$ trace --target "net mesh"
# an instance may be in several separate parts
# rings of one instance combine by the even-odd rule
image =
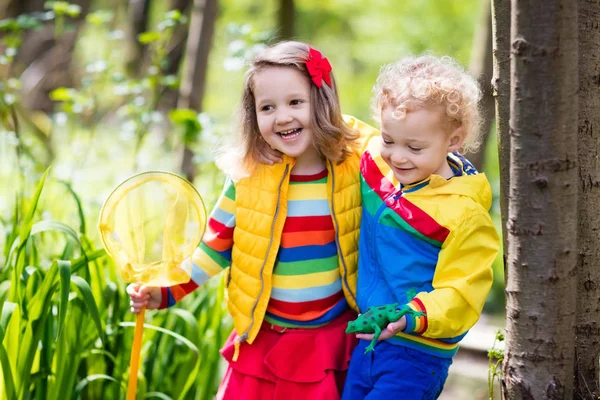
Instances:
[[[202,197],[188,181],[174,174],[163,172],[146,172],[131,177],[118,186],[107,199],[100,213],[99,228],[104,246],[108,253],[113,259],[123,281],[140,283],[152,286],[169,286],[190,281],[192,267],[191,256],[200,243],[205,229],[207,217]]]

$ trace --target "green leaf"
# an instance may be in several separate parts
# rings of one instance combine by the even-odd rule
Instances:
[[[58,320],[57,331],[55,339],[57,341],[61,334],[64,327],[64,323],[68,307],[69,301],[69,291],[71,279],[71,262],[67,260],[59,260],[57,261],[60,279],[60,294],[59,307]]]
[[[192,371],[189,375],[184,385],[179,397],[181,399],[185,398],[185,396],[193,384],[197,377],[200,365],[199,352],[198,347],[195,345],[188,339],[179,334],[167,329],[160,327],[152,325],[144,324],[144,329],[151,329],[168,335],[178,340],[194,352],[195,363]],[[120,326],[125,327],[135,327],[135,322],[123,322],[118,325]]]
[[[113,354],[108,351],[101,349],[91,349],[89,354],[92,355],[99,355],[107,357],[115,366],[117,363],[117,359]]]
[[[31,236],[44,232],[58,232],[63,233],[75,241],[81,249],[82,245],[78,235],[76,231],[68,225],[59,221],[51,220],[44,220],[46,221],[41,221],[34,224],[31,230]]]
[[[8,19],[4,19],[0,20],[0,31],[5,32],[12,32],[19,31],[21,27],[15,19],[10,18]]]
[[[28,30],[41,27],[41,24],[39,19],[33,16],[29,15],[21,15],[17,17],[17,22],[21,29],[26,30]]]
[[[195,316],[190,312],[181,308],[174,308],[171,312],[181,318],[185,323],[188,329],[191,334],[187,336],[198,337],[198,324]]]
[[[172,398],[165,394],[161,392],[149,392],[145,394],[143,398],[146,399],[153,398],[157,398],[165,400],[173,400]]]
[[[45,275],[41,285],[35,296],[30,301],[31,307],[29,311],[29,323],[32,323],[41,317],[45,309],[51,306],[50,301],[54,292],[54,285],[58,272],[58,261],[67,261],[65,260],[55,260]]]
[[[32,299],[36,294],[43,279],[42,272],[34,268],[35,271],[29,272],[29,276],[26,281],[26,288],[25,295],[26,299]],[[27,267],[23,275],[26,276],[27,270],[32,267]]]
[[[180,21],[182,17],[182,13],[178,10],[175,9],[175,10],[168,11],[165,15],[165,19],[173,20],[176,21]]]
[[[141,33],[138,37],[138,41],[142,44],[148,44],[159,40],[161,36],[162,35],[158,32],[143,32],[145,33]]]
[[[169,119],[175,124],[181,125],[190,121],[197,121],[197,112],[191,109],[175,109],[169,112]]]
[[[85,266],[90,262],[102,257],[106,256],[106,251],[102,248],[91,253],[87,253],[76,259],[72,261],[72,269],[73,273],[77,272],[80,269]]]
[[[98,10],[98,11],[88,14],[86,18],[86,21],[94,25],[99,26],[107,23],[113,20],[113,12],[106,10]]]
[[[15,399],[15,385],[13,377],[11,365],[9,360],[7,351],[1,341],[0,343],[0,365],[2,366],[3,378],[4,380],[3,385],[8,399]]]
[[[86,230],[85,215],[83,209],[82,203],[80,198],[77,194],[73,189],[70,183],[67,182],[62,180],[58,181],[63,184],[71,194],[73,197],[77,205],[78,213],[80,224],[80,233],[85,234],[86,234]]]
[[[9,289],[10,289],[11,283],[11,281],[7,280],[0,283],[0,302],[1,302],[5,299]]]
[[[55,89],[50,92],[50,99],[54,101],[70,102],[74,101],[75,95],[76,95],[76,91],[74,89],[70,88],[62,87],[58,87],[60,88]]]
[[[172,89],[177,89],[177,86],[178,88],[180,82],[177,76],[173,75],[168,75],[161,78],[161,84]]]
[[[69,4],[69,5],[66,10],[66,12],[70,17],[74,18],[80,15],[81,11],[81,7],[79,5],[73,4]]]
[[[43,175],[37,187],[33,197],[32,202],[23,222],[20,233],[20,240],[21,246],[23,246],[30,234],[33,225],[33,221],[35,213],[45,182],[47,176],[49,171],[49,167]]]
[[[91,315],[93,321],[97,329],[100,338],[103,343],[107,342],[106,341],[102,327],[101,323],[100,314],[93,296],[92,291],[87,281],[82,278],[78,276],[72,276],[71,279],[72,283],[76,286],[80,293],[83,301],[86,305]]]
[[[76,386],[72,394],[71,399],[75,400],[79,399],[81,393],[86,386],[90,383],[97,380],[105,380],[119,384],[120,382],[114,378],[110,376],[102,374],[93,374],[95,375],[90,375],[81,380]]]
[[[23,272],[19,268],[18,259],[30,235],[32,229],[35,213],[45,182],[47,176],[49,172],[49,167],[44,173],[37,187],[31,202],[30,207],[22,223],[19,235],[19,244],[17,250],[15,263],[16,269],[15,273],[13,275],[13,282],[15,290],[15,295],[10,297],[13,301],[20,298],[19,287],[17,280]],[[7,260],[7,264],[10,264],[12,249]]]
[[[169,118],[173,124],[180,127],[183,131],[183,143],[187,146],[195,142],[202,129],[202,125],[197,118],[197,114],[194,110],[188,109],[174,109],[169,114]]]
[[[9,323],[12,315],[17,306],[16,303],[5,301],[2,306],[2,312],[0,318],[0,343],[2,343]]]
[[[44,8],[49,9],[53,11],[58,15],[68,15],[73,18],[78,16],[81,12],[81,7],[76,4],[71,4],[65,1],[49,1],[44,4]]]
[[[17,363],[11,364],[8,351],[4,346],[5,341],[14,359],[18,354],[21,336],[19,324],[21,316],[19,307],[16,303],[4,302],[2,309],[2,313],[0,319],[0,325],[3,337],[0,341],[0,364],[1,362],[4,378],[4,387],[7,395],[7,399],[11,400],[16,399],[15,392],[16,394],[17,385],[15,378],[19,376],[13,377],[13,366]],[[13,314],[15,314],[14,319],[9,326],[9,323]]]

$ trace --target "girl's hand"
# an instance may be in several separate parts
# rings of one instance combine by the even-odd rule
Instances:
[[[127,292],[130,297],[130,301],[131,311],[134,313],[139,313],[144,306],[148,309],[158,309],[162,300],[162,296],[160,287],[150,287],[137,283],[133,283],[127,286]]]
[[[268,146],[264,146],[264,152],[261,152],[259,156],[261,162],[265,164],[272,165],[276,163],[280,163],[283,161],[282,157],[282,153],[278,150],[274,149],[267,145]]]
[[[385,340],[390,338],[394,336],[399,332],[405,329],[406,325],[406,319],[404,316],[398,320],[387,325],[386,329],[382,330],[382,332],[378,340]],[[375,334],[355,334],[358,339],[368,340],[372,340]]]

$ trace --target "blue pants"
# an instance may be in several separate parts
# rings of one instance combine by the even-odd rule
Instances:
[[[423,400],[436,399],[441,392],[448,374],[451,359],[436,357],[407,347],[391,344],[386,341],[378,342],[373,352],[363,354],[370,341],[360,340],[352,355],[343,394],[342,400],[375,400],[384,399]]]

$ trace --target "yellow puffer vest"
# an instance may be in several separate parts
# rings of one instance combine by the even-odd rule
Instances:
[[[272,166],[260,165],[252,176],[242,179],[235,183],[236,195],[236,223],[232,253],[232,261],[227,283],[228,309],[233,318],[236,332],[236,350],[233,360],[237,359],[240,343],[246,341],[251,344],[257,336],[264,319],[272,288],[272,274],[280,244],[283,228],[287,214],[287,197],[290,173],[295,160],[285,155],[283,162]],[[347,117],[346,122],[361,132],[361,149],[347,158],[344,162],[338,165],[328,160],[328,198],[335,231],[340,271],[343,291],[348,303],[353,309],[357,310],[356,295],[359,229],[361,217],[360,177],[359,171],[360,155],[371,137],[379,133],[373,128],[351,117]]]

